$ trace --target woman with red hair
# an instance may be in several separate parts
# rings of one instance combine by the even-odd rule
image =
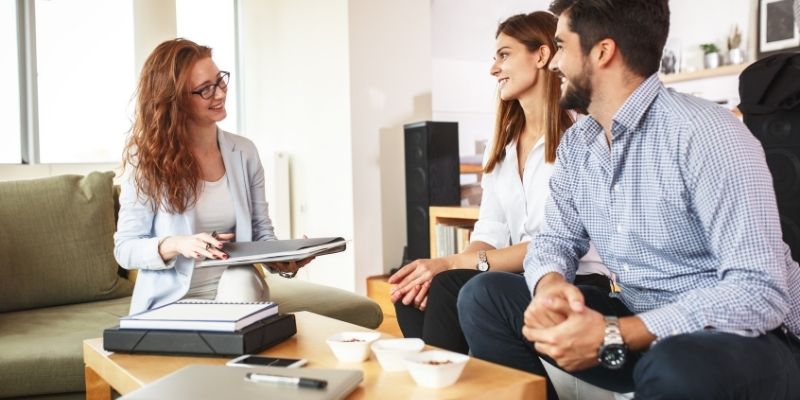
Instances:
[[[225,104],[230,73],[219,70],[213,61],[211,49],[183,38],[163,42],[150,54],[143,67],[137,91],[135,117],[131,133],[123,153],[124,176],[120,198],[120,208],[114,253],[119,264],[126,269],[139,269],[130,312],[135,313],[165,305],[185,297],[229,301],[262,301],[268,299],[268,290],[261,271],[252,266],[195,268],[195,261],[202,259],[226,259],[222,244],[226,241],[256,241],[276,239],[265,199],[264,172],[255,146],[250,140],[221,130],[216,124],[226,117]],[[292,277],[308,260],[297,263],[276,263],[269,266],[284,276]]]

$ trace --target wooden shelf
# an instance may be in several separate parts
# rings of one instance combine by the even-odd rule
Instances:
[[[463,174],[482,174],[483,172],[483,166],[479,164],[460,164],[460,173]]]
[[[460,225],[467,223],[473,223],[478,220],[479,212],[479,206],[462,207],[458,206],[431,206],[429,209],[430,231],[430,253],[433,258],[437,253],[436,224]]]
[[[403,337],[402,333],[399,327],[394,306],[390,298],[389,292],[392,286],[388,282],[388,275],[383,275],[379,276],[367,277],[367,296],[379,305],[384,315],[383,323],[376,330],[397,337]]]
[[[697,71],[684,73],[670,74],[666,75],[660,74],[661,81],[666,84],[694,80],[731,75],[737,75],[743,71],[751,63],[741,63],[743,64],[727,65],[712,69],[705,69]]]

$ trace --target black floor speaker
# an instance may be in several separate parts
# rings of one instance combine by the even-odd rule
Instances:
[[[744,121],[750,130],[760,141],[765,151],[767,163],[772,175],[780,216],[783,239],[790,246],[794,260],[800,260],[800,106],[793,109],[768,114],[744,115]]]
[[[405,165],[407,222],[407,246],[405,255],[406,261],[430,257],[429,207],[437,205],[460,205],[460,200],[458,124],[454,122],[436,122],[427,121],[404,125]]]

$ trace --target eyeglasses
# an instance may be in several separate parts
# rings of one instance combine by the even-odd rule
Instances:
[[[229,80],[230,73],[226,71],[219,71],[218,76],[216,83],[204,86],[197,90],[191,92],[191,94],[198,95],[204,99],[210,99],[215,96],[217,88],[221,89],[223,92],[227,92],[227,88]]]

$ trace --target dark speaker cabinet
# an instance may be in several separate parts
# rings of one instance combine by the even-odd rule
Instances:
[[[764,149],[768,166],[772,175],[780,216],[783,239],[790,246],[794,260],[800,260],[800,106],[790,110],[761,115],[744,115],[744,121],[750,130],[760,141]]]
[[[407,247],[405,256],[406,260],[430,257],[429,207],[433,205],[460,205],[460,189],[458,124],[454,122],[438,122],[426,121],[404,125],[405,165],[407,220]]]

